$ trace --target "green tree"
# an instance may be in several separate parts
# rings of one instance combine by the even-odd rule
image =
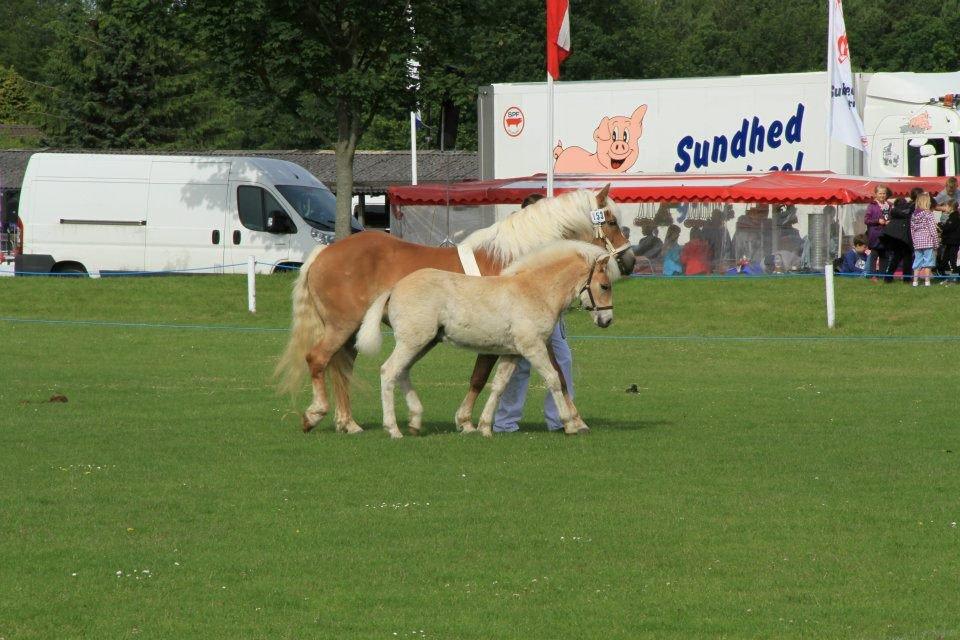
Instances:
[[[0,66],[11,67],[25,78],[34,81],[39,80],[48,54],[55,41],[55,26],[64,7],[66,0],[3,0],[0,4]]]
[[[245,4],[240,10],[233,0],[194,0],[190,5],[196,20],[198,37],[225,73],[225,86],[243,106],[257,105],[274,113],[279,137],[312,146],[332,146],[336,152],[337,237],[349,236],[354,157],[359,141],[377,115],[387,114],[398,120],[413,103],[409,63],[417,52],[414,28],[415,11],[406,0],[315,0],[307,3],[294,0],[259,0]]]
[[[152,0],[102,0],[92,5],[82,0],[76,0],[67,7],[56,28],[58,38],[46,68],[50,89],[45,98],[51,118],[49,129],[57,143],[88,148],[144,148],[154,146],[171,146],[195,136],[193,132],[203,119],[199,102],[205,96],[184,47],[179,2]]]

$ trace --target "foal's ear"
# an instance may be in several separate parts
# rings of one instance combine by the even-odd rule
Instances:
[[[597,260],[596,265],[599,269],[597,270],[605,270],[608,263],[610,259],[610,255],[599,256]]]
[[[597,206],[603,207],[606,203],[611,183],[607,183],[597,194]]]

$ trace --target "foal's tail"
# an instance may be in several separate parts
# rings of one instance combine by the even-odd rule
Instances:
[[[359,352],[368,355],[375,355],[379,353],[382,343],[381,325],[385,308],[392,292],[388,291],[376,298],[365,314],[356,338],[356,346]]]
[[[324,323],[320,303],[311,294],[308,284],[308,276],[310,267],[325,245],[320,245],[310,255],[302,266],[293,288],[292,323],[290,337],[285,350],[275,367],[274,376],[278,381],[278,391],[294,394],[300,387],[307,372],[305,357],[307,353],[322,337],[324,330]]]

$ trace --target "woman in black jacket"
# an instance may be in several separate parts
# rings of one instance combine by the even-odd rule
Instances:
[[[949,212],[947,218],[941,225],[941,241],[940,258],[938,266],[938,270],[941,275],[957,275],[957,256],[960,251],[960,213],[958,213],[956,201],[952,201],[949,206]]]
[[[923,192],[923,188],[914,188],[911,192],[910,200],[898,199],[890,210],[888,223],[885,225],[882,237],[887,253],[888,261],[884,281],[890,284],[898,266],[902,265],[902,274],[903,282],[909,284],[912,279],[913,249],[910,230],[910,219],[913,213],[917,196]]]

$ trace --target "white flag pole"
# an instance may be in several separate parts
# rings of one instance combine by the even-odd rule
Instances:
[[[547,130],[548,134],[547,139],[547,189],[546,193],[547,197],[554,197],[554,167],[553,146],[552,142],[554,137],[554,79],[548,71],[547,76]]]
[[[410,113],[410,120],[411,160],[411,167],[412,185],[417,185],[417,152],[416,129],[416,113],[412,111]]]

